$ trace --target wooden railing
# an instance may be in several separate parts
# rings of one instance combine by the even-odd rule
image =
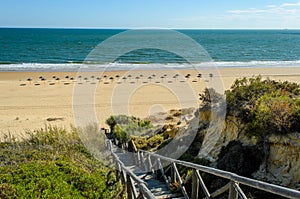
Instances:
[[[157,154],[141,150],[139,150],[132,154],[137,167],[146,172],[154,173],[159,172],[165,182],[170,188],[172,184],[178,184],[178,185],[185,199],[189,199],[190,198],[195,199],[199,198],[200,190],[200,186],[205,196],[208,199],[214,198],[228,191],[228,199],[235,199],[239,198],[246,199],[247,197],[243,190],[241,189],[240,185],[243,185],[274,194],[278,196],[282,196],[287,198],[300,199],[300,192],[296,190],[248,178],[237,175],[233,173],[209,167],[170,158]],[[109,151],[110,151],[116,165],[117,177],[122,183],[127,194],[127,199],[135,199],[140,198],[155,199],[154,195],[148,188],[146,182],[142,180],[126,167],[113,150],[113,146],[111,141],[107,140],[107,146]],[[206,173],[218,177],[229,180],[229,181],[226,185],[211,193],[208,189],[200,173]],[[188,194],[177,167],[178,165],[192,169],[191,177],[192,181],[191,194]],[[138,188],[138,193],[135,185],[136,184]],[[170,175],[166,175],[166,173],[170,173]]]
[[[178,160],[169,158],[164,156],[153,153],[147,152],[148,151],[138,150],[135,156],[136,163],[141,169],[152,172],[159,171],[165,182],[169,185],[175,182],[179,184],[179,187],[184,197],[188,199],[188,198],[197,199],[199,196],[200,186],[206,198],[213,198],[222,194],[228,191],[228,199],[234,199],[239,198],[246,199],[247,197],[243,190],[241,189],[240,185],[244,185],[250,187],[268,192],[277,195],[289,198],[300,199],[300,192],[296,190],[291,189],[248,178],[237,175],[233,173],[209,167]],[[207,173],[224,179],[228,179],[230,181],[226,185],[211,194],[204,182],[200,172]],[[177,168],[177,164],[178,165],[192,169],[192,191],[190,195],[187,192],[183,182]],[[166,175],[168,169],[171,169],[171,175],[169,176]],[[164,167],[163,165],[169,165]]]
[[[106,142],[108,150],[110,151],[116,165],[117,179],[121,181],[124,186],[124,191],[127,192],[127,198],[130,199],[144,198],[151,199],[155,199],[155,197],[147,187],[147,183],[142,180],[138,177],[130,170],[129,170],[114,152],[112,142],[108,139]],[[135,184],[137,184],[139,189],[139,193],[138,194],[136,188]]]

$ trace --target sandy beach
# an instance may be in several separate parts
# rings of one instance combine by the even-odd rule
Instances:
[[[224,68],[217,71],[209,71],[183,70],[173,71],[169,70],[143,71],[117,71],[101,73],[85,73],[77,74],[73,72],[0,72],[0,108],[1,112],[0,119],[0,138],[3,139],[6,134],[10,133],[18,137],[25,137],[24,133],[28,130],[40,129],[50,125],[68,128],[72,125],[76,125],[74,122],[74,115],[73,111],[74,99],[83,99],[81,106],[84,106],[85,95],[94,96],[93,107],[100,126],[105,126],[105,121],[110,115],[123,114],[128,114],[143,118],[156,113],[181,108],[196,107],[199,105],[198,94],[203,91],[205,87],[216,86],[219,90],[229,89],[236,78],[249,77],[260,75],[264,78],[300,83],[300,68]]]

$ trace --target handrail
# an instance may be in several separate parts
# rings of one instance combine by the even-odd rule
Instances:
[[[178,160],[170,158],[157,154],[142,150],[139,150],[138,153],[142,153],[157,159],[163,160],[170,163],[171,164],[176,164],[184,166],[199,171],[207,173],[223,178],[228,179],[232,182],[232,187],[228,188],[230,189],[234,189],[238,195],[244,197],[244,193],[238,185],[238,184],[242,184],[248,186],[258,189],[285,197],[290,198],[300,198],[300,191],[268,183],[248,178],[240,176],[236,174],[227,171],[223,171],[218,169],[205,166],[192,163]]]
[[[146,182],[142,180],[138,177],[130,170],[129,170],[114,152],[113,153],[112,147],[112,143],[110,140],[106,140],[107,147],[113,157],[115,161],[115,162],[118,166],[117,171],[119,168],[121,173],[125,172],[126,176],[127,177],[123,176],[125,183],[127,183],[127,193],[128,198],[133,198],[137,199],[136,192],[134,185],[133,185],[131,180],[133,180],[138,186],[140,191],[140,195],[144,198],[149,199],[155,199],[155,197],[148,188]],[[129,191],[128,189],[129,187]]]

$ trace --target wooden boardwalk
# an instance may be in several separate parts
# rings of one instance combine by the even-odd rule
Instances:
[[[111,153],[113,160],[116,165],[117,177],[122,182],[124,190],[128,199],[138,199],[142,198],[151,199],[164,199],[173,198],[198,199],[200,196],[200,192],[209,199],[215,198],[222,195],[222,196],[226,195],[230,199],[236,199],[238,198],[247,199],[250,193],[246,193],[242,190],[241,185],[274,194],[274,199],[278,196],[282,196],[286,198],[300,199],[300,191],[252,179],[237,175],[233,173],[209,167],[173,159],[156,154],[141,150],[137,150],[133,153],[127,152],[113,145],[111,141],[107,139],[107,145],[108,149]],[[214,175],[215,177],[222,178],[228,182],[225,186],[219,188],[213,192],[208,189],[202,177],[203,173]],[[177,165],[188,168],[192,171],[189,177],[192,181],[191,192],[188,194],[185,188],[186,184],[181,178],[179,171],[178,173]],[[180,193],[174,193],[170,190],[170,186],[175,184]],[[156,180],[158,175],[163,180]],[[168,163],[168,166],[163,166],[163,163]],[[168,170],[168,177],[166,174]]]
[[[136,176],[146,183],[149,190],[157,199],[167,199],[171,198],[180,199],[184,199],[183,195],[180,193],[172,193],[168,186],[165,182],[158,180],[154,179],[156,178],[154,173],[148,172],[142,170],[137,166],[133,157],[132,154],[122,150],[114,146],[113,149],[114,153],[118,156],[120,161],[123,162],[124,166],[134,173]],[[136,184],[135,183],[136,191],[137,189],[138,191],[138,185]],[[137,193],[139,196],[139,192],[137,191]]]

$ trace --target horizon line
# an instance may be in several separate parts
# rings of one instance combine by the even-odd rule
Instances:
[[[104,29],[109,30],[107,29],[114,30],[122,30],[141,29],[159,29],[182,30],[300,30],[300,28],[172,28],[152,27],[54,27],[48,26],[50,27],[44,26],[46,27],[32,26],[0,26],[1,29],[5,28],[10,29],[8,28],[14,29],[12,28],[19,29],[87,29],[85,30],[92,29],[90,30]]]

